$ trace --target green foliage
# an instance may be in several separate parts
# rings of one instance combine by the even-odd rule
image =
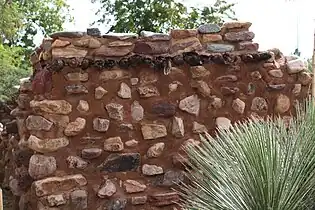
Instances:
[[[68,14],[69,8],[65,0],[0,0],[0,100],[8,100],[16,90],[12,87],[19,84],[19,79],[30,75],[31,71],[29,60],[29,56],[34,47],[33,39],[36,34],[40,32],[46,35],[56,31],[62,30],[62,26],[65,21],[71,20],[71,18]]]
[[[172,28],[195,28],[204,23],[216,23],[220,24],[225,19],[234,19],[235,12],[233,11],[234,3],[228,3],[224,0],[218,0],[212,5],[208,7],[198,8],[187,8],[184,4],[180,3],[175,0],[117,0],[113,1],[107,0],[90,0],[93,2],[100,2],[102,6],[96,14],[102,17],[97,21],[100,23],[113,24],[109,31],[126,33],[131,32],[138,33],[143,30],[158,32],[166,32]]]
[[[29,76],[31,72],[31,68],[24,62],[24,49],[23,49],[19,47],[10,47],[2,45],[0,45],[0,100],[9,100],[16,91],[13,87],[19,84],[19,79]]]
[[[202,137],[203,146],[189,147],[186,150],[190,159],[190,165],[192,169],[188,175],[192,181],[190,185],[183,186],[184,198],[184,205],[186,209],[210,210],[301,210],[310,209],[313,203],[312,198],[314,199],[315,179],[315,107],[311,99],[303,109],[305,111],[299,111],[297,118],[293,120],[288,130],[280,119],[274,121],[270,120],[266,121],[252,120],[234,125],[229,131],[220,129],[219,134],[215,139],[206,134],[206,138]]]

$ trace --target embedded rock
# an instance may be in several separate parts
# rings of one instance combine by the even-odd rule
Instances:
[[[53,194],[57,192],[67,191],[77,187],[81,187],[86,185],[87,181],[83,175],[79,174],[74,174],[76,175],[69,175],[61,177],[51,177],[33,182],[33,185],[35,193],[38,197],[40,197]]]
[[[227,44],[211,43],[206,45],[206,49],[210,52],[217,53],[221,53],[230,52],[234,50],[236,48],[233,45]]]
[[[172,126],[172,133],[175,137],[179,138],[184,137],[184,126],[183,119],[182,119],[178,117],[174,117],[173,119]]]
[[[158,90],[155,86],[150,85],[148,86],[144,86],[138,87],[138,91],[140,95],[141,98],[148,98],[158,96],[160,96],[160,94]]]
[[[125,153],[123,154],[110,154],[104,162],[99,166],[97,167],[100,168],[102,172],[103,171],[111,173],[114,172],[124,172],[133,171],[137,170],[140,165],[140,154],[138,153]]]
[[[221,108],[223,105],[222,99],[217,97],[214,97],[210,103],[208,109],[212,110],[216,110]]]
[[[223,24],[223,27],[227,29],[241,29],[245,30],[249,29],[252,24],[253,23],[248,22],[234,21],[230,22],[227,22]]]
[[[27,143],[28,148],[40,153],[45,153],[54,152],[69,145],[69,140],[65,137],[58,138],[52,139],[43,139],[45,140],[40,139],[35,136],[31,135],[28,140]]]
[[[131,200],[132,205],[141,205],[146,203],[147,201],[147,196],[134,196],[136,197],[132,197]]]
[[[145,191],[146,187],[146,185],[140,183],[134,180],[126,180],[123,184],[124,187],[126,192],[129,193],[136,193]]]
[[[161,138],[167,136],[167,130],[165,126],[164,125],[154,124],[146,124],[142,125],[141,129],[143,137],[146,140],[151,140]]]
[[[113,138],[109,138],[104,141],[104,149],[105,151],[114,152],[122,151],[124,149],[124,145],[120,137],[111,137]]]
[[[87,191],[83,190],[76,190],[70,193],[71,205],[72,209],[81,210],[87,210],[88,208],[88,195]]]
[[[221,29],[217,24],[213,24],[209,23],[210,24],[204,24],[198,27],[198,32],[202,34],[206,34],[217,33],[221,31]]]
[[[218,42],[222,41],[222,39],[223,39],[221,35],[217,34],[206,34],[202,35],[202,41],[203,43]]]
[[[234,42],[245,41],[251,41],[255,36],[256,35],[252,32],[246,31],[242,31],[238,32],[230,32],[225,34],[224,39],[228,41]]]
[[[53,123],[41,116],[35,116],[32,115],[28,116],[25,122],[28,130],[41,131],[49,131],[52,127]]]
[[[159,143],[157,143],[150,147],[147,152],[147,156],[150,158],[155,158],[160,156],[163,152],[165,147],[165,143],[161,142]]]
[[[131,78],[130,81],[131,85],[134,86],[138,84],[139,82],[139,78]]]
[[[183,171],[179,171],[169,170],[165,172],[162,182],[160,185],[163,186],[167,186],[169,187],[173,185],[177,185],[183,182],[185,177],[185,175]]]
[[[125,144],[127,147],[136,147],[139,143],[139,142],[133,139],[132,140],[126,141]]]
[[[162,174],[164,173],[163,168],[155,165],[151,165],[145,164],[142,167],[142,172],[144,175],[151,176]]]
[[[102,99],[104,95],[108,93],[109,92],[102,87],[100,86],[96,88],[95,89],[95,95],[94,93],[95,99]]]
[[[131,106],[131,116],[134,121],[141,121],[143,119],[144,115],[144,110],[143,108],[138,101],[134,101]]]
[[[73,73],[69,73],[65,75],[65,76],[68,81],[75,82],[84,82],[88,81],[89,77],[88,73],[84,73],[74,72]]]
[[[208,130],[205,125],[201,124],[200,124],[197,122],[193,122],[193,130],[192,128],[193,133],[198,134],[208,132]]]
[[[204,97],[209,97],[211,93],[211,90],[207,83],[203,81],[192,81],[191,84],[192,87],[197,89],[200,94]]]
[[[254,111],[266,111],[268,110],[268,106],[267,101],[263,98],[259,97],[255,97],[252,101],[251,110]]]
[[[292,60],[287,62],[287,69],[289,74],[295,74],[307,69],[306,65],[305,67],[305,62],[301,59],[295,59],[297,60]]]
[[[77,110],[82,113],[85,113],[89,111],[89,103],[88,102],[84,100],[80,100],[78,106],[77,105]]]
[[[173,56],[173,54],[178,54],[186,52],[196,51],[197,50],[201,50],[202,48],[202,46],[198,38],[196,37],[188,37],[190,38],[180,39],[172,39],[171,41],[171,45],[170,52]]]
[[[243,114],[245,110],[245,106],[246,106],[244,101],[240,100],[242,99],[236,98],[238,99],[233,100],[232,104],[232,108],[235,109],[233,110],[240,114]]]
[[[268,73],[272,76],[278,78],[282,78],[283,77],[283,73],[280,69],[276,69],[274,70],[270,70]]]
[[[150,194],[149,199],[148,199],[151,204],[155,206],[160,207],[171,205],[179,202],[180,200],[180,198],[177,192],[175,192],[171,191],[173,192],[168,192],[160,193]]]
[[[202,78],[206,77],[206,76],[210,75],[210,71],[209,71],[203,66],[191,66],[190,69],[192,76],[193,79]]]
[[[186,99],[181,100],[179,104],[179,108],[183,111],[185,111],[189,113],[190,114],[198,116],[199,115],[200,105],[200,100],[197,95],[191,95],[191,96],[184,98]]]
[[[120,80],[125,79],[130,77],[130,73],[126,71],[122,70],[113,70],[109,71],[104,71],[100,73],[99,79],[104,82],[111,80]]]
[[[34,100],[30,102],[30,107],[36,110],[53,114],[62,114],[67,115],[65,114],[70,114],[72,110],[72,108],[71,104],[64,100],[50,100],[34,101]]]
[[[37,180],[37,179],[41,179],[48,176],[53,174],[56,170],[57,169],[56,160],[54,157],[41,155],[34,155],[30,158],[28,171],[30,176],[34,179]]]
[[[75,136],[82,132],[85,128],[86,124],[86,120],[83,118],[79,118],[81,117],[77,118],[76,119],[74,122],[70,122],[67,126],[64,131],[64,134],[67,136]]]
[[[111,104],[107,104],[105,107],[108,113],[109,117],[115,120],[119,121],[123,121],[124,117],[124,110],[122,105],[115,103],[109,103]]]
[[[99,118],[95,118],[93,121],[93,129],[99,132],[105,132],[109,129],[110,121],[106,119],[101,118],[97,117]]]
[[[125,82],[121,83],[120,88],[117,94],[118,94],[118,96],[124,99],[130,99],[131,97],[131,90],[129,86],[125,83],[123,83]]]
[[[86,148],[81,151],[81,156],[82,158],[90,160],[93,159],[100,157],[102,153],[102,149],[98,148]]]
[[[115,184],[110,180],[106,180],[104,184],[102,185],[98,191],[97,195],[99,196],[97,197],[104,198],[108,198],[114,195],[115,194],[117,190]]]
[[[227,119],[229,118],[221,117],[217,117],[215,123],[216,121],[216,126],[220,129],[228,129],[232,126],[231,124],[231,120]]]
[[[65,87],[67,94],[71,95],[72,94],[87,94],[88,92],[88,90],[84,85],[80,84],[70,84],[72,85],[68,85]]]
[[[69,46],[61,48],[53,48],[52,51],[52,57],[55,58],[66,58],[81,57],[85,57],[87,55],[88,51],[85,49],[80,49],[76,47],[69,45]]]
[[[54,207],[66,204],[67,202],[67,201],[63,194],[56,194],[58,195],[53,195],[47,196],[47,200],[48,204],[50,207]]]
[[[191,37],[193,37],[197,36],[197,30],[195,29],[172,29],[170,35],[173,37],[171,38],[178,39],[183,39]]]
[[[275,109],[274,109],[276,113],[278,113],[282,114],[286,112],[290,109],[290,105],[291,105],[289,97],[288,97],[285,95],[281,94],[277,97],[276,102]]]
[[[81,158],[77,156],[71,156],[67,157],[66,161],[68,165],[68,167],[73,169],[74,168],[78,169],[82,169],[82,170],[86,168],[88,166],[88,162],[85,161]]]
[[[176,106],[167,102],[163,101],[158,101],[152,105],[152,113],[157,115],[161,117],[171,117],[175,115],[176,111]]]

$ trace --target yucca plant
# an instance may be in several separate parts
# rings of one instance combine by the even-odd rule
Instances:
[[[297,112],[297,117],[293,119],[288,129],[280,118],[275,120],[256,120],[250,119],[246,122],[235,124],[230,130],[219,130],[217,137],[212,137],[207,134],[201,137],[202,144],[198,146],[190,146],[186,148],[189,159],[190,169],[187,174],[191,182],[187,185],[182,185],[183,208],[193,210],[302,210],[311,209],[313,202],[315,183],[315,108],[310,99]]]

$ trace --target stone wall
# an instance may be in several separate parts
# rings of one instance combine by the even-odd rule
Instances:
[[[186,161],[182,148],[189,144],[199,144],[199,134],[207,131],[214,135],[216,126],[227,129],[235,122],[254,115],[263,117],[274,114],[279,114],[288,121],[294,113],[294,103],[308,96],[311,82],[311,75],[305,71],[305,62],[295,57],[285,57],[276,49],[265,52],[258,52],[258,43],[253,43],[254,33],[249,31],[250,23],[233,22],[225,24],[221,27],[211,24],[201,26],[196,30],[173,30],[168,34],[159,34],[144,32],[139,36],[132,34],[111,34],[101,35],[97,29],[88,29],[86,33],[80,32],[59,32],[51,35],[34,53],[31,58],[34,68],[34,73],[30,80],[21,84],[17,108],[11,113],[17,118],[20,140],[15,173],[11,178],[10,187],[17,196],[21,196],[19,209],[107,209],[111,210],[130,209],[174,209],[179,196],[171,189],[184,180],[182,161]]]

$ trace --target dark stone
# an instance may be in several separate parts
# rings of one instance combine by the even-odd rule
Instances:
[[[124,210],[126,207],[127,203],[127,199],[122,198],[118,198],[120,199],[110,200],[106,205],[105,203],[105,208],[103,209],[110,210]]]
[[[211,59],[213,63],[218,64],[225,64],[225,61],[222,54],[218,54],[211,56]]]
[[[50,64],[50,68],[52,71],[59,72],[64,68],[64,64],[65,65],[63,60],[61,59],[55,59],[54,61],[53,59],[51,66]]]
[[[166,171],[164,175],[159,177],[158,176],[155,184],[159,186],[168,186],[168,187],[173,185],[177,185],[183,182],[185,177],[185,175],[183,171],[179,171],[169,170],[170,171]]]
[[[236,55],[229,53],[224,53],[223,55],[224,63],[227,64],[233,64],[237,62],[238,61],[238,57]]]
[[[84,70],[88,69],[91,63],[89,59],[85,58],[84,58],[81,63],[80,65],[82,70]]]
[[[69,67],[73,68],[77,68],[80,64],[79,60],[76,58],[71,58],[67,60],[67,63]]]
[[[239,93],[239,88],[235,87],[221,87],[221,93],[226,96],[229,95],[233,95],[237,93],[238,91]]]
[[[251,62],[255,61],[254,60],[253,56],[250,54],[243,54],[245,55],[241,55],[241,57],[242,61],[246,63]]]
[[[71,32],[63,31],[61,32],[56,32],[50,35],[51,38],[56,39],[60,37],[73,38],[80,38],[84,36],[85,35],[87,34],[84,32]]]
[[[97,167],[101,169],[101,171],[112,172],[120,172],[135,171],[140,165],[140,158],[141,158],[139,153],[126,153],[122,154],[110,154],[104,162],[99,166]]]
[[[167,192],[163,193],[157,193],[149,195],[149,199],[148,199],[150,203],[154,206],[160,207],[165,206],[171,205],[177,203],[180,199],[180,198],[177,192]]]
[[[119,67],[125,69],[127,69],[129,66],[129,62],[128,58],[122,58],[118,63]]]
[[[14,134],[18,133],[18,129],[16,120],[12,120],[11,122],[6,123],[5,128],[7,133],[10,134],[10,133]]]
[[[161,101],[158,102],[152,105],[152,113],[157,115],[161,117],[171,117],[175,115],[176,111],[176,106],[167,102]]]
[[[268,84],[267,87],[268,92],[269,91],[278,90],[283,90],[285,88],[286,84]]]
[[[173,63],[177,66],[183,65],[185,63],[184,59],[182,55],[178,55],[174,57],[173,56],[172,62],[173,60]]]
[[[84,85],[80,84],[72,84],[65,87],[65,88],[68,94],[84,94],[88,93],[88,90]]]
[[[262,61],[270,59],[272,56],[270,52],[260,52],[258,53],[259,57],[259,60]]]
[[[29,161],[31,157],[34,153],[32,150],[28,149],[26,150],[18,150],[14,152],[14,160],[17,166],[19,167],[23,165],[26,167],[28,167],[29,163]]]
[[[221,28],[216,24],[204,24],[198,27],[198,32],[202,34],[206,34],[217,33],[221,31]]]
[[[97,28],[87,28],[87,35],[91,36],[100,37],[101,35],[101,33],[99,29]]]
[[[197,53],[191,52],[189,53],[184,53],[184,59],[189,65],[194,66],[202,65],[202,62],[200,57]]]

